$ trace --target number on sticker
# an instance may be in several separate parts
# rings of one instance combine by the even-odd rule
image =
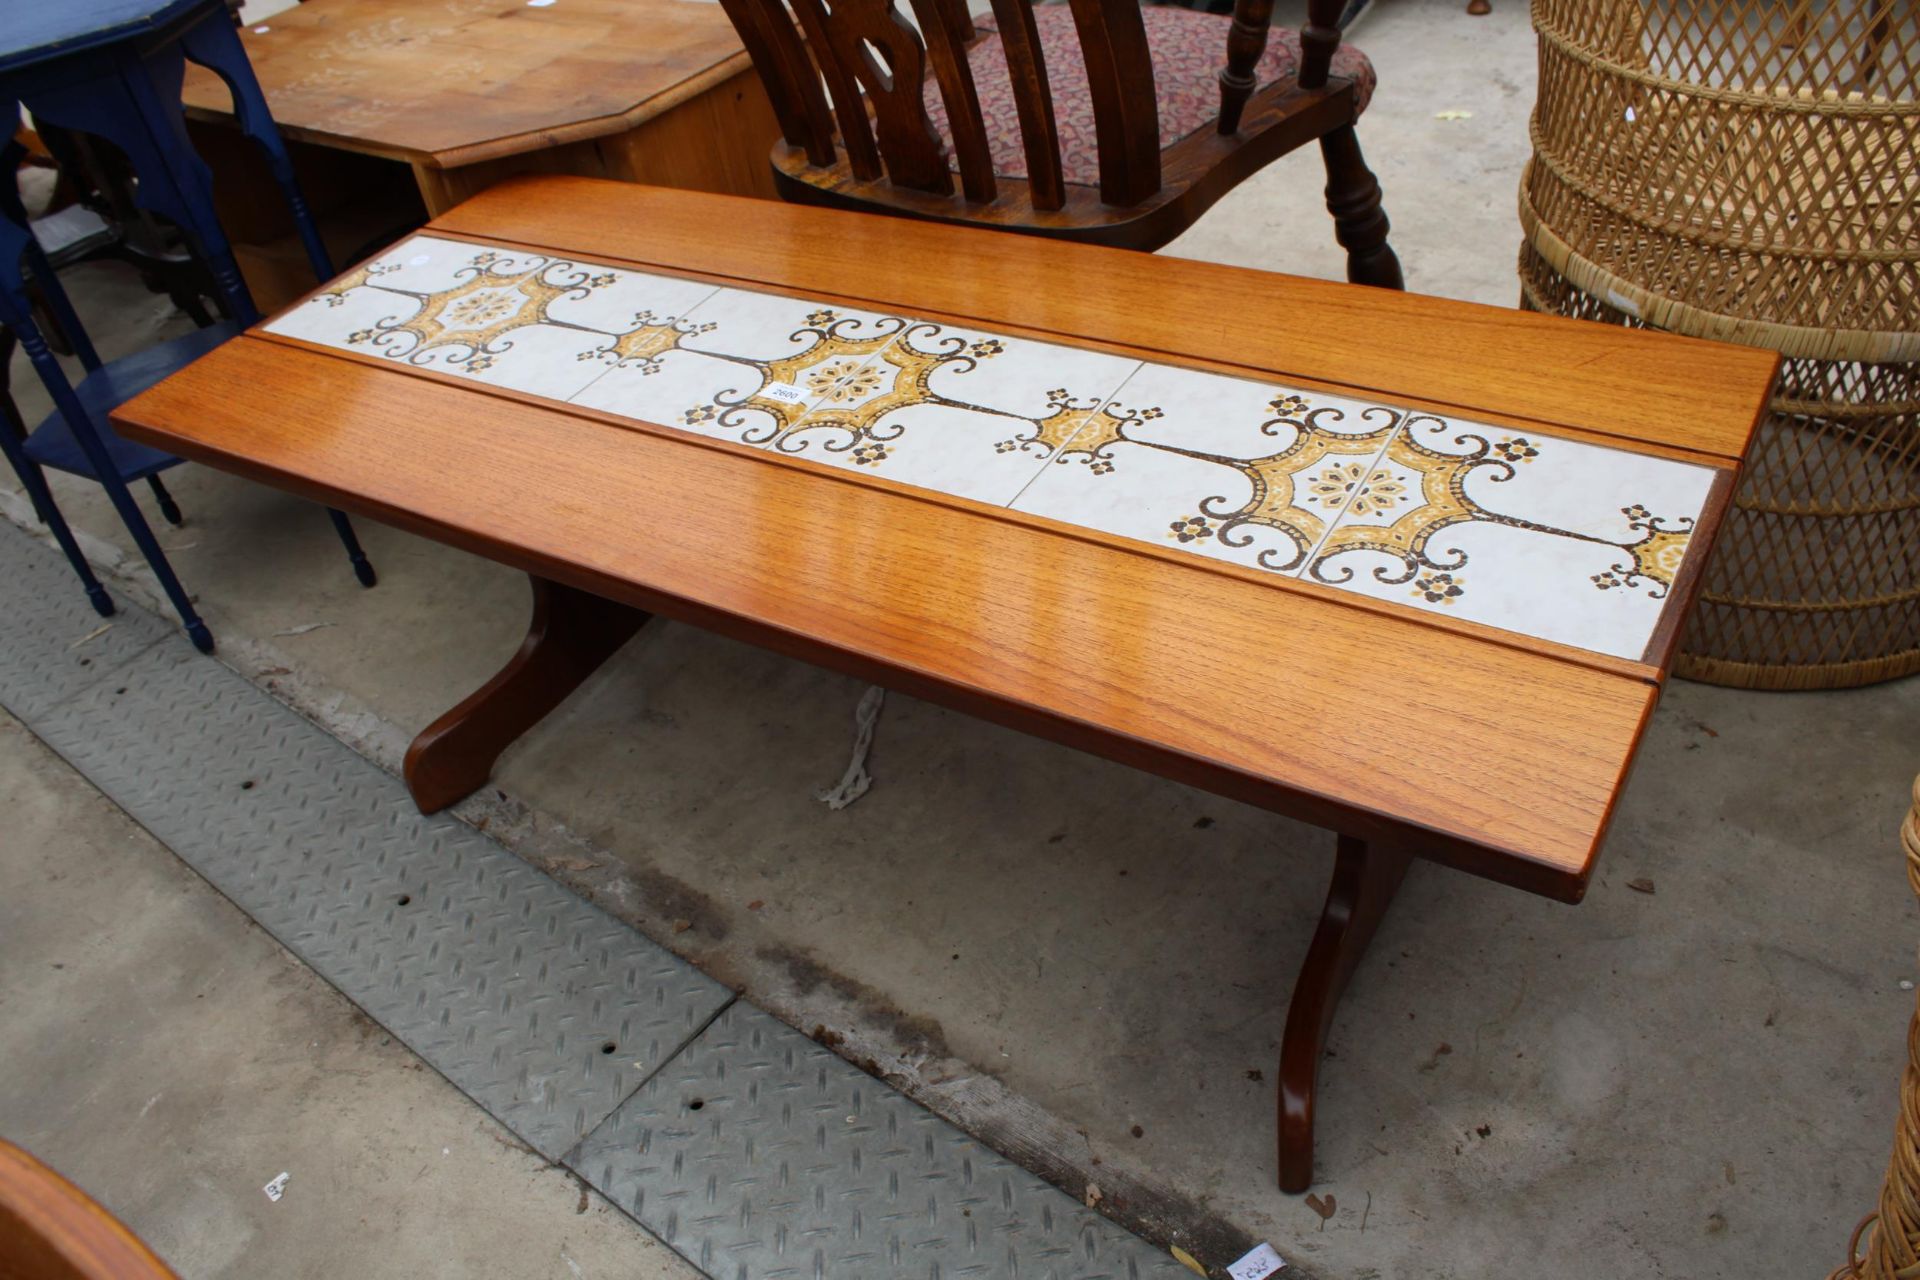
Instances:
[[[1234,1280],[1262,1280],[1279,1272],[1287,1265],[1270,1243],[1263,1243],[1227,1267],[1227,1274]]]

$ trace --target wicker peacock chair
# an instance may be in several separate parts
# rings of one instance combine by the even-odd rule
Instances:
[[[1781,381],[1717,548],[1677,670],[1694,678],[1753,688],[1823,688],[1863,684],[1920,671],[1920,92],[1920,0],[1533,0],[1541,70],[1531,160],[1521,189],[1523,305],[1543,311],[1772,347],[1787,357]]]

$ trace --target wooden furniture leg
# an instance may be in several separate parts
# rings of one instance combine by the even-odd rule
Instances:
[[[1323,913],[1296,983],[1281,1048],[1278,1095],[1278,1147],[1281,1190],[1291,1193],[1305,1192],[1312,1182],[1314,1105],[1317,1071],[1338,999],[1405,875],[1412,854],[1405,851],[1374,846],[1351,836],[1339,835],[1335,868]]]
[[[548,714],[641,628],[651,614],[530,574],[534,600],[528,635],[512,659],[489,681],[422,731],[412,742],[404,760],[404,780],[423,814],[449,807],[486,783],[495,762],[506,747]]]
[[[1327,175],[1326,204],[1335,221],[1336,239],[1348,252],[1348,280],[1354,283],[1394,289],[1404,289],[1401,264],[1387,242],[1390,223],[1382,207],[1382,193],[1376,177],[1368,167],[1352,126],[1343,127],[1319,139]]]

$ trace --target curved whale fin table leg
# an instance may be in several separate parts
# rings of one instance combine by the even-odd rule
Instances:
[[[651,614],[540,577],[531,577],[534,598],[532,618],[526,638],[514,656],[485,684],[414,737],[406,755],[403,772],[409,790],[422,813],[433,813],[455,803],[486,783],[495,762],[504,749],[554,709],[638,631]]]
[[[1291,1193],[1305,1192],[1312,1183],[1315,1090],[1318,1067],[1339,998],[1404,877],[1412,855],[1406,851],[1370,845],[1355,837],[1339,835],[1334,871],[1323,913],[1296,982],[1281,1049],[1278,1095],[1278,1152],[1281,1190]]]

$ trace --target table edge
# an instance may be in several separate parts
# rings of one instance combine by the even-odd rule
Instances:
[[[323,148],[396,161],[435,170],[450,170],[632,131],[752,68],[749,56],[743,47],[701,71],[697,71],[621,112],[456,145],[436,151],[332,132],[322,127],[292,123],[275,115],[274,125],[285,139]],[[191,65],[182,90],[183,109],[188,118],[207,124],[238,127],[230,99],[218,107],[190,100],[197,71],[211,77],[216,95],[224,98],[225,88],[216,75]]]
[[[1594,678],[1633,689],[1623,707],[1640,706],[1611,784],[1575,865],[1569,860],[1550,861],[1518,848],[1442,830],[1355,799],[1343,799],[1087,720],[906,662],[817,639],[779,623],[660,590],[573,560],[506,542],[484,531],[329,485],[226,448],[172,435],[144,423],[140,410],[148,392],[115,410],[111,420],[128,436],[319,501],[347,508],[494,560],[823,666],[862,676],[943,705],[1181,782],[1323,826],[1406,846],[1423,857],[1559,901],[1578,902],[1587,888],[1659,693],[1658,682],[1611,671],[1593,671]],[[291,351],[298,346],[251,333],[239,342]],[[677,443],[724,449],[725,443],[665,432]],[[1434,626],[1423,616],[1394,613],[1391,618],[1401,626]],[[948,497],[902,487],[889,491],[919,501]],[[565,406],[539,401],[541,410],[596,421]],[[1059,531],[1022,519],[1009,522],[1056,536]],[[741,450],[766,465],[789,461]],[[808,466],[805,473],[817,479],[830,478],[827,469]],[[1212,566],[1174,561],[1188,571],[1208,571]],[[1552,655],[1532,653],[1537,661],[1565,661]],[[1117,549],[1103,539],[1089,539],[1107,550]],[[1355,608],[1343,599],[1323,601]]]

